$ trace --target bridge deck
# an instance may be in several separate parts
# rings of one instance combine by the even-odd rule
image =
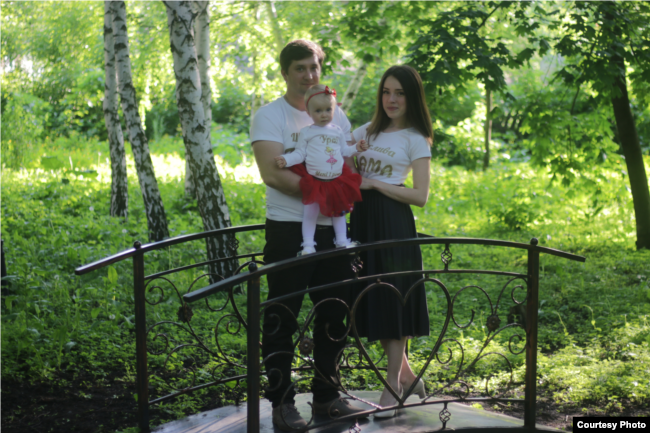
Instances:
[[[246,403],[239,406],[230,406],[212,410],[165,424],[153,429],[153,433],[246,433]],[[437,431],[443,426],[438,416],[443,405],[430,405],[406,409],[393,418],[377,419],[372,416],[365,420],[359,420],[358,431],[365,433],[377,432],[396,433],[420,433]],[[523,431],[523,420],[508,416],[489,412],[456,403],[450,403],[448,407],[451,417],[447,424],[447,430],[470,430],[478,427],[483,432]],[[260,403],[260,433],[281,432],[273,426],[271,420],[271,404],[263,399]],[[309,432],[328,433],[338,433],[355,431],[350,420],[315,428]],[[302,416],[307,419],[312,411],[306,402],[311,401],[311,394],[299,394],[296,398],[296,405]],[[355,391],[354,394],[368,401],[378,402],[380,393],[369,391]],[[536,429],[547,431],[561,431],[547,427],[538,425]],[[417,396],[411,396],[409,401],[417,402]],[[316,417],[316,424],[325,421]]]

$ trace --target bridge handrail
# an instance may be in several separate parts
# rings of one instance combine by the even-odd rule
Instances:
[[[530,244],[490,239],[470,238],[460,238],[421,237],[409,239],[382,241],[360,245],[351,248],[327,250],[304,256],[292,258],[266,265],[253,272],[238,274],[184,295],[184,301],[191,303],[250,280],[258,279],[267,274],[325,259],[346,255],[355,254],[362,251],[369,251],[384,248],[420,245],[450,245],[455,244],[497,246],[514,248],[557,256],[575,261],[586,262],[585,257],[551,248],[537,246],[537,239],[533,238]]]
[[[141,245],[136,241],[133,247],[108,257],[99,260],[86,265],[83,265],[75,269],[75,275],[82,275],[132,257],[137,253],[144,253],[161,249],[171,246],[191,241],[203,239],[212,236],[233,234],[246,231],[263,230],[266,224],[256,224],[254,225],[249,225],[232,227],[178,236],[160,241]]]

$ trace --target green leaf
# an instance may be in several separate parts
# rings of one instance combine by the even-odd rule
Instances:
[[[12,308],[12,304],[15,299],[17,299],[17,297],[15,296],[7,296],[5,299],[5,304],[8,310],[11,312]]]
[[[116,270],[113,266],[109,266],[108,269],[108,279],[111,284],[114,285],[117,283],[118,275]]]
[[[65,163],[60,160],[55,156],[45,156],[41,157],[41,165],[44,169],[49,170],[57,170],[65,167]]]

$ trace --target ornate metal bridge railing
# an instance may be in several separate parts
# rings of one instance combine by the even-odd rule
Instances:
[[[197,290],[191,290],[200,278],[188,279],[189,285],[183,296],[168,275],[207,264],[203,262],[144,276],[144,254],[173,245],[222,233],[214,231],[143,245],[77,269],[76,274],[83,274],[133,256],[136,319],[138,412],[140,429],[147,430],[149,425],[149,406],[192,391],[224,383],[239,384],[245,381],[247,389],[248,432],[259,432],[259,398],[264,365],[260,357],[260,322],[264,309],[286,298],[343,286],[366,285],[360,296],[387,285],[380,280],[397,274],[388,274],[360,277],[361,262],[358,255],[364,251],[417,244],[423,249],[424,269],[401,272],[422,277],[409,290],[424,287],[428,298],[439,303],[429,342],[418,350],[420,370],[417,375],[426,379],[430,389],[426,398],[416,404],[397,399],[397,408],[437,404],[442,406],[439,416],[444,430],[450,417],[449,402],[497,402],[524,403],[524,428],[535,429],[537,342],[539,279],[539,259],[541,253],[584,262],[583,257],[537,245],[537,238],[527,244],[487,239],[421,237],[407,240],[378,242],[347,249],[335,249],[258,267],[260,253],[237,254],[236,245],[233,241],[233,257],[241,262],[236,275]],[[262,302],[261,277],[337,256],[348,256],[355,278]],[[525,273],[483,269],[454,269],[452,249],[462,249],[464,245],[511,248],[525,251],[528,259],[517,258],[517,265],[526,267]],[[354,318],[359,299],[347,307],[352,320],[348,320],[348,345],[339,358],[341,370],[348,372],[373,371],[381,385],[388,386],[382,373],[384,360],[366,347],[357,334]],[[314,369],[306,337],[314,313],[313,309],[298,318],[298,338],[294,340],[295,356],[292,371],[298,374]],[[466,378],[488,359],[498,359],[506,373],[505,383],[484,378],[485,390],[477,395],[475,387]],[[486,329],[481,343],[466,348],[457,333],[476,325],[479,319]],[[164,307],[173,299],[165,296],[161,283],[171,285],[179,303],[178,310],[166,308],[167,320],[158,312],[145,316],[145,306]],[[168,385],[172,393],[149,400],[149,378]],[[395,408],[382,408],[355,395],[344,383],[338,390],[348,398],[362,401],[370,407],[367,414]],[[246,348],[226,348],[223,339],[246,334]],[[476,278],[502,279],[491,290],[476,283]],[[263,225],[225,229],[234,234],[263,229]],[[344,421],[345,417],[316,422],[312,416],[308,428],[319,427],[326,423]],[[212,336],[197,329],[202,316],[206,327],[212,326]],[[475,309],[481,299],[487,310],[477,318]],[[518,398],[514,386],[524,383],[524,399]],[[467,294],[472,292],[479,296],[470,300],[471,307],[467,308]],[[170,361],[180,356],[183,360],[182,367]],[[434,256],[440,257],[441,266],[434,268]],[[494,346],[507,349],[508,354],[492,350]],[[180,333],[191,338],[191,342],[181,341]],[[498,383],[501,389],[491,390],[490,383]],[[470,284],[461,284],[464,278],[474,278]],[[462,286],[452,294],[449,286]],[[470,316],[466,322],[459,317],[466,314]],[[502,345],[496,344],[497,338],[505,339]],[[512,317],[506,324],[503,320],[508,314]],[[524,376],[518,381],[514,379],[515,374]],[[519,361],[523,368],[512,367]],[[217,309],[213,305],[217,300],[221,305]],[[446,370],[441,376],[435,370]],[[153,360],[148,366],[148,353]],[[456,326],[450,330],[450,321]]]
[[[224,335],[232,332],[229,321],[246,322],[237,301],[239,297],[232,288],[225,296],[216,295],[221,306],[215,307],[206,300],[202,310],[188,306],[182,297],[205,279],[222,280],[222,276],[200,271],[197,277],[194,272],[219,262],[237,260],[236,274],[246,270],[250,264],[264,264],[260,259],[263,254],[258,251],[240,252],[240,237],[254,238],[254,234],[263,239],[264,223],[210,231],[180,236],[144,245],[136,241],[134,247],[76,269],[74,274],[82,275],[131,258],[133,263],[133,291],[136,344],[136,389],[138,397],[138,425],[142,431],[149,431],[149,406],[208,387],[243,379],[246,374],[238,374],[231,369],[226,372],[217,372],[221,366],[236,366],[219,343],[218,330],[225,325]],[[147,265],[155,265],[157,254],[166,253],[174,246],[186,246],[209,237],[225,237],[229,238],[227,247],[229,256],[215,260],[206,260],[188,264],[145,275],[145,255],[149,258]],[[206,333],[192,325],[193,316],[201,314],[221,314],[213,333]],[[183,359],[183,372],[174,372],[173,359],[187,349],[202,352],[202,356],[190,356]],[[150,400],[150,380],[162,381],[169,393]],[[196,366],[210,364],[212,371],[207,377],[195,377]],[[190,338],[192,342],[183,341],[183,337]],[[210,343],[211,336],[215,338],[215,344]],[[183,377],[183,373],[188,373],[190,377]]]

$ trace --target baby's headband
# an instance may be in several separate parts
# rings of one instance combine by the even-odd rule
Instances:
[[[327,86],[326,85],[325,90],[317,92],[313,94],[308,98],[306,104],[304,105],[308,106],[308,104],[311,98],[319,94],[327,94],[336,97],[337,94],[336,91],[337,90],[331,89]]]

